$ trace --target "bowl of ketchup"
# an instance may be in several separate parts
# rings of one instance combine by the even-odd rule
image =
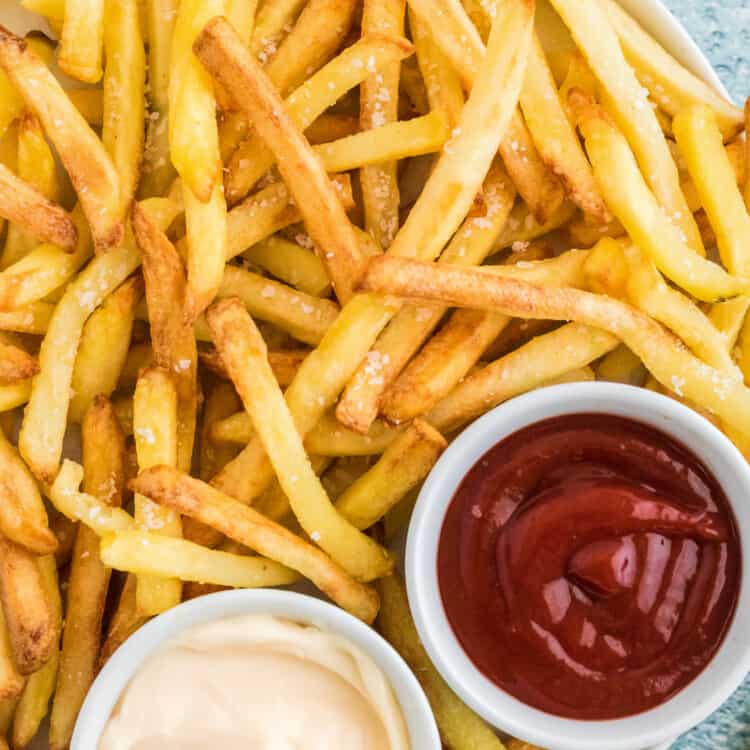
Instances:
[[[535,391],[505,403],[475,422],[452,443],[424,483],[409,530],[406,559],[409,600],[423,643],[446,681],[475,710],[498,729],[552,750],[644,750],[663,746],[711,714],[738,687],[750,669],[750,466],[729,440],[704,417],[672,399],[642,388],[596,382],[560,385]]]

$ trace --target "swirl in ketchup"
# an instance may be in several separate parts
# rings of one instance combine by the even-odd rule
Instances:
[[[547,420],[518,431],[495,446],[468,472],[449,507],[438,544],[438,576],[444,607],[452,627],[469,658],[494,683],[526,704],[560,716],[591,720],[616,719],[662,704],[697,676],[716,652],[732,620],[739,590],[741,554],[735,521],[720,485],[696,456],[663,433],[639,423],[614,416],[581,414]]]

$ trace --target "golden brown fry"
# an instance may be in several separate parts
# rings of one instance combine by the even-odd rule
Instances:
[[[99,538],[93,530],[80,523],[75,543],[67,592],[67,606],[56,691],[53,702],[50,724],[49,750],[62,750],[68,746],[77,716],[86,694],[95,676],[101,637],[102,621],[111,571],[102,564],[99,555]],[[84,490],[108,505],[117,506],[121,504],[125,480],[124,465],[125,448],[123,436],[110,402],[104,396],[96,397],[85,415],[82,425],[83,462],[85,471]]]
[[[361,269],[362,257],[357,238],[325,171],[302,134],[297,130],[274,86],[242,44],[229,24],[224,19],[217,19],[207,25],[196,40],[195,53],[204,65],[231,94],[279,160],[278,167],[300,210],[313,241],[322,248],[330,277],[339,300],[344,302],[350,298],[353,284]]]
[[[372,258],[360,286],[366,290],[442,301],[454,305],[496,310],[515,316],[574,321],[610,331],[619,337],[641,360],[659,382],[683,393],[688,398],[716,414],[740,432],[747,433],[750,416],[750,392],[733,375],[718,371],[703,363],[681,346],[675,338],[649,317],[618,300],[569,288],[552,289],[501,277],[485,270],[449,267],[396,258]]]
[[[103,123],[103,93],[101,89],[95,89],[83,88],[71,90],[67,92],[69,98],[76,108],[90,125],[96,127],[101,127]]]
[[[106,299],[100,308],[96,310],[84,325],[74,367],[71,386],[73,390],[68,417],[71,422],[79,423],[96,396],[102,394],[109,397],[116,388],[128,350],[132,332],[135,309],[143,293],[143,281],[138,277],[133,277],[122,285]]]
[[[198,480],[166,467],[158,467],[146,471],[130,483],[133,489],[168,507],[196,519],[261,554],[301,573],[345,609],[366,622],[371,622],[377,613],[378,599],[374,591],[350,577],[323,552],[260,514]]]
[[[70,252],[74,249],[77,238],[77,229],[71,218],[63,208],[49,200],[33,186],[17,177],[4,165],[0,163],[0,215],[10,220],[41,241],[52,243]]]
[[[197,407],[197,349],[192,326],[185,316],[186,284],[184,268],[175,248],[156,224],[140,206],[136,205],[133,212],[133,227],[136,239],[143,254],[143,268],[155,364],[171,373],[174,378],[178,396],[178,466],[187,470],[191,466],[195,431]]]
[[[378,581],[378,587],[381,597],[381,609],[377,622],[377,628],[405,660],[419,680],[433,709],[442,740],[453,750],[503,750],[504,746],[492,728],[462,702],[445,682],[430,660],[421,642],[410,612],[405,586],[396,574]]]
[[[124,218],[121,205],[119,180],[113,164],[101,142],[69,99],[52,74],[38,57],[29,49],[27,44],[0,26],[0,64],[24,98],[27,106],[39,119],[58,153],[70,177],[90,225],[97,250],[107,250],[120,244],[124,234]]]
[[[447,444],[444,438],[426,422],[415,420],[389,447],[377,463],[349,487],[336,501],[336,509],[357,528],[367,529],[379,520],[411,490],[425,478]]]
[[[290,31],[297,17],[305,5],[305,0],[278,0],[272,3],[262,3],[257,13],[250,46],[252,52],[265,64],[278,48],[278,42],[283,38],[284,32]]]
[[[620,345],[613,350],[600,361],[596,369],[598,379],[638,386],[642,386],[648,373],[639,358],[624,345]]]
[[[213,429],[222,420],[230,416],[243,406],[231,383],[217,383],[210,391],[207,396],[203,411],[203,420],[200,438],[199,477],[205,481],[210,480],[230,460],[236,455],[236,449],[231,446],[216,444],[212,438]],[[185,526],[195,522],[188,518]]]
[[[102,75],[103,42],[105,23],[105,0],[66,0],[58,60],[61,70],[72,77],[88,83],[97,83]]]
[[[32,742],[49,710],[49,703],[55,688],[59,662],[59,652],[56,641],[54,653],[44,666],[29,677],[19,700],[13,720],[12,735],[12,744],[14,748],[25,748]],[[62,605],[56,564],[54,556],[49,555],[38,558],[37,563],[40,570],[44,590],[52,605],[58,635],[62,624]]]
[[[330,114],[323,114],[316,119],[310,126],[305,129],[305,136],[311,145],[323,144],[349,136],[359,132],[359,119],[348,115]]]
[[[107,636],[100,651],[97,666],[97,670],[102,667],[125,640],[149,619],[138,612],[136,605],[136,575],[128,575],[122,589],[117,607],[110,621]]]
[[[15,710],[15,700],[20,694],[24,686],[24,678],[18,671],[15,664],[10,637],[2,607],[0,607],[0,706],[4,707],[10,704]],[[10,726],[10,720],[7,725]]]
[[[36,359],[31,355],[9,336],[0,334],[0,385],[7,385],[30,378],[38,372],[38,365]]]
[[[359,174],[365,215],[365,227],[384,251],[389,247],[398,228],[399,220],[399,195],[397,173],[397,160],[362,167]],[[367,77],[362,83],[360,90],[360,126],[362,130],[377,128],[389,122],[398,121],[398,100],[400,65],[398,61],[386,66],[378,72]],[[362,19],[362,34],[377,33],[403,36],[404,30],[405,0],[365,0]]]
[[[48,661],[57,646],[59,635],[52,604],[44,589],[40,572],[35,556],[4,537],[0,537],[0,598],[5,616],[16,665],[20,673],[27,675],[37,671]]]
[[[280,350],[268,352],[268,361],[280,387],[285,388],[291,383],[305,358],[309,354],[309,350],[301,349],[297,350]],[[214,349],[201,351],[199,355],[200,362],[216,374],[228,380],[229,376],[218,351]]]
[[[371,580],[388,573],[393,562],[385,551],[368,537],[361,534],[337,514],[310,465],[292,416],[267,362],[265,343],[239,301],[230,299],[216,304],[208,311],[208,320],[214,339],[271,462],[281,485],[301,526],[337,562],[359,580]]]

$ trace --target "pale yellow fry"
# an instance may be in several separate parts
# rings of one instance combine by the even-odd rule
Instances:
[[[100,89],[81,88],[68,91],[68,96],[71,101],[90,126],[101,127],[103,123],[103,91]]]
[[[183,184],[183,197],[185,208],[186,232],[188,248],[187,265],[188,284],[185,313],[189,320],[195,320],[213,300],[221,282],[227,251],[227,209],[222,185],[218,184],[214,185],[210,198],[204,203],[197,199],[188,186]]]
[[[91,228],[97,250],[105,250],[118,246],[123,239],[124,227],[118,175],[102,143],[69,99],[53,75],[21,39],[0,28],[0,64],[23,97],[27,107],[38,117],[71,179]]]
[[[245,46],[249,46],[253,35],[258,0],[225,0],[227,7],[226,17],[233,26]]]
[[[353,483],[336,501],[336,509],[358,529],[367,529],[379,520],[411,490],[425,478],[447,444],[445,440],[434,428],[420,420],[416,420],[389,447],[375,465]]]
[[[278,279],[308,294],[318,297],[327,297],[331,290],[331,284],[324,264],[311,248],[313,242],[305,235],[298,235],[297,241],[292,242],[277,236],[273,236],[259,242],[243,253],[243,257],[251,263],[267,271]]]
[[[392,567],[392,561],[386,552],[371,539],[358,532],[335,511],[309,462],[295,423],[268,363],[265,343],[239,301],[226,299],[209,310],[208,321],[218,348],[247,410],[250,414],[259,437],[274,467],[278,479],[299,522],[315,543],[319,545],[358,580],[372,580],[386,574]]]
[[[104,77],[102,142],[109,153],[119,177],[121,209],[124,215],[129,212],[139,179],[144,147],[144,96],[146,65],[144,45],[139,26],[137,0],[105,0],[104,43],[107,59]]]
[[[673,131],[702,205],[715,233],[720,254],[724,264],[731,273],[744,277],[750,277],[750,218],[737,182],[735,171],[723,146],[722,137],[713,111],[704,105],[685,108],[673,120]]]
[[[731,352],[734,348],[740,333],[750,305],[750,296],[740,296],[733,299],[717,303],[711,306],[708,316],[713,326],[717,329],[724,340],[727,349]]]
[[[396,156],[391,160],[379,159],[379,163],[363,166],[359,173],[365,217],[365,229],[372,235],[383,250],[389,247],[399,226],[399,194],[397,168],[397,160],[404,157]],[[360,86],[360,127],[365,131],[398,121],[400,62],[396,61],[367,77]],[[362,34],[375,33],[403,36],[404,32],[405,0],[365,0],[361,25]]]
[[[712,367],[741,379],[741,375],[735,366],[724,339],[701,309],[686,296],[666,283],[648,257],[635,244],[624,248],[628,269],[627,282],[626,286],[628,295],[633,304],[663,324],[681,338],[696,355]]]
[[[626,137],[636,156],[644,177],[663,210],[673,219],[676,229],[684,235],[687,246],[697,252],[704,253],[699,231],[680,188],[678,172],[655,114],[644,91],[622,53],[613,25],[600,4],[579,0],[551,0],[553,6],[570,30],[578,46],[585,56],[606,93],[607,106]],[[605,192],[608,205],[613,208]]]
[[[137,382],[133,402],[133,428],[139,472],[157,465],[177,466],[177,391],[169,373],[155,367],[142,372]],[[154,615],[176,606],[181,601],[181,581],[176,576],[162,577],[147,575],[138,575],[136,597],[138,611],[144,615]],[[138,527],[172,537],[179,537],[183,534],[180,516],[170,509],[159,506],[146,497],[135,495],[135,520]]]
[[[133,278],[122,285],[94,312],[84,325],[74,367],[71,385],[73,392],[69,407],[68,420],[79,423],[96,396],[102,394],[109,396],[116,388],[129,348],[136,306],[142,296],[143,286],[141,279]]]
[[[84,324],[95,308],[140,265],[140,254],[136,248],[126,245],[95,258],[77,278],[69,284],[51,319],[39,353],[40,372],[34,379],[32,391],[19,435],[19,450],[38,479],[49,483],[55,478],[61,457],[75,358]]]
[[[22,693],[14,715],[12,731],[12,744],[14,748],[24,748],[32,742],[49,710],[49,703],[54,691],[57,677],[60,653],[57,647],[47,663],[39,670],[29,677]],[[39,558],[37,562],[46,596],[51,604],[58,632],[62,626],[62,604],[54,555],[48,555]]]
[[[88,83],[96,83],[102,76],[103,45],[105,21],[105,0],[65,0],[64,9],[64,16],[58,61],[61,70],[72,77]]]
[[[169,100],[169,78],[171,45],[179,4],[178,0],[147,0],[148,42],[148,91],[149,113],[146,130],[146,138],[140,188],[140,196],[144,198],[163,195],[173,180],[175,171],[170,159],[168,122]]]
[[[446,311],[444,306],[416,306],[406,305],[395,317],[379,337],[372,350],[362,362],[340,398],[337,413],[342,422],[359,431],[366,432],[378,413],[382,397],[442,318]],[[438,261],[467,265],[480,264],[492,248],[492,243],[506,221],[515,200],[515,190],[506,172],[497,161],[490,168],[470,214],[463,222]]]
[[[11,311],[4,312],[0,311],[0,330],[5,331],[43,335],[46,331],[54,309],[52,304],[45,302],[36,302],[27,306]]]
[[[451,129],[457,124],[464,105],[464,97],[459,77],[452,64],[434,41],[428,27],[415,13],[410,4],[409,9],[410,27],[416,50],[417,59],[428,97],[430,110],[442,117]]]
[[[278,42],[285,30],[293,24],[305,4],[306,0],[277,0],[271,3],[263,2],[257,13],[250,46],[251,51],[258,56],[261,62],[265,63],[276,48]],[[262,59],[264,54],[267,59]]]
[[[361,283],[362,289],[384,293],[438,300],[454,305],[496,310],[509,315],[558,320],[571,320],[606,330],[618,336],[644,363],[657,380],[717,415],[740,432],[747,433],[750,416],[750,392],[735,376],[718,371],[699,360],[680,344],[678,340],[645,314],[615,299],[569,288],[547,288],[501,277],[485,270],[449,267],[403,259],[382,257],[372,259]]]
[[[565,201],[546,222],[539,222],[524,203],[517,201],[503,229],[494,241],[494,253],[511,248],[517,243],[528,243],[541,238],[553,231],[566,225],[576,214],[576,207],[571,201]]]
[[[454,750],[504,750],[504,745],[493,729],[468,707],[461,700],[443,679],[430,660],[422,644],[411,615],[405,587],[399,576],[393,575],[381,580],[378,584],[378,590],[381,596],[381,610],[378,617],[377,628],[405,660],[419,680],[433,709],[442,740]]]
[[[591,169],[577,136],[564,111],[557,95],[557,88],[539,39],[535,34],[529,53],[526,74],[520,97],[520,103],[526,122],[542,158],[549,167],[563,182],[570,199],[596,223],[606,223],[611,217],[598,188]]]
[[[624,345],[620,345],[600,360],[596,369],[597,379],[604,380],[638,386],[642,386],[647,374],[646,370],[639,358],[629,349]]]
[[[403,38],[390,36],[370,36],[360,39],[310,77],[284,101],[288,114],[299,130],[304,131],[326,110],[345,94],[364,80],[368,73],[368,66],[378,70],[411,54],[413,47]],[[263,140],[258,134],[253,133],[235,152],[230,160],[226,182],[227,198],[231,205],[243,198],[262,175],[275,165],[275,157]],[[278,86],[278,82],[271,76],[271,81]]]
[[[253,317],[275,324],[299,340],[316,346],[339,315],[339,307],[332,301],[311,296],[295,290],[283,284],[228,264],[224,270],[223,278],[218,294],[218,298],[236,297],[240,299]]]
[[[185,183],[200,201],[209,201],[215,186],[221,180],[221,166],[215,110],[216,106],[211,78],[195,57],[192,50],[193,42],[200,31],[210,19],[224,12],[225,0],[181,0],[176,20],[170,53],[169,108],[169,136],[171,160]]]
[[[259,557],[244,556],[206,548],[186,540],[170,538],[142,530],[106,535],[101,542],[101,556],[104,563],[113,568],[130,572],[143,576],[176,577],[184,581],[194,581],[238,588],[256,588],[282,586],[297,582],[298,574],[274,561]]]
[[[17,168],[18,176],[37,190],[46,198],[53,202],[59,202],[61,193],[54,156],[45,138],[39,122],[35,116],[26,113],[19,121],[17,127],[18,137]],[[0,268],[6,268],[29,252],[36,245],[36,241],[17,224],[9,224],[5,242],[0,259]]]
[[[32,378],[8,385],[0,385],[0,414],[9,411],[28,402],[31,394]]]
[[[450,136],[450,131],[440,115],[432,113],[411,120],[389,123],[330,142],[313,147],[313,152],[319,156],[326,170],[330,172],[341,172],[361,167],[360,180],[368,164],[378,168],[372,174],[386,174],[379,169],[384,164],[394,163],[401,159],[439,151]],[[379,226],[376,232],[369,226],[368,231],[374,236],[379,245],[385,249],[389,247],[398,224],[396,216],[395,224]],[[385,193],[391,189],[381,182],[373,182],[373,187]],[[382,240],[384,235],[391,238],[382,246]],[[397,186],[393,195],[398,198]],[[398,206],[398,201],[393,205]]]
[[[572,92],[570,100],[578,114],[578,121],[595,174],[610,209],[621,222],[634,242],[647,252],[657,266],[667,277],[699,299],[709,301],[738,294],[747,289],[747,281],[731,276],[718,265],[693,252],[678,222],[668,215],[647,186],[625,137],[601,110],[583,95]]]
[[[724,136],[729,138],[741,129],[743,122],[741,110],[715,91],[712,87],[684,67],[629,15],[620,4],[611,0],[599,0],[618,37],[625,57],[633,67],[641,83],[648,88],[652,98],[664,112],[674,117],[685,107],[697,104],[705,104],[714,111]]]

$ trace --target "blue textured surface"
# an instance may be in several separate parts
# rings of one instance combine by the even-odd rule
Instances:
[[[750,0],[663,0],[680,20],[711,61],[725,85],[737,103],[741,104],[750,93]],[[685,736],[674,746],[674,750],[750,750],[750,677],[741,689],[706,722]]]

